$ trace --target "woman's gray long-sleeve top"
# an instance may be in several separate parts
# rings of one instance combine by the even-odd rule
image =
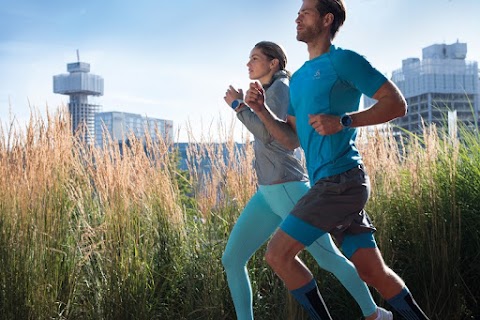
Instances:
[[[294,181],[308,181],[308,177],[300,161],[295,157],[294,152],[284,147],[273,138],[257,115],[249,107],[243,107],[237,114],[238,118],[254,136],[255,168],[259,185],[268,185]],[[273,82],[267,89],[265,93],[265,101],[270,110],[280,119],[286,120],[289,102],[289,79],[285,71],[279,71],[274,75]]]

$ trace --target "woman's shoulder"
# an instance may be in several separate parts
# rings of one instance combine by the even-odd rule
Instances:
[[[287,78],[279,78],[281,79],[276,79],[269,87],[266,91],[266,95],[267,99],[275,97],[283,99],[285,96],[289,94],[289,79]]]
[[[281,74],[281,75],[274,76],[274,79],[272,83],[269,88],[269,89],[276,88],[285,88],[286,86],[287,90],[290,82],[290,79],[288,75],[284,74],[286,75]]]

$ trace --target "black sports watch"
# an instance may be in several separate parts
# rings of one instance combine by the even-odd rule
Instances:
[[[345,128],[350,128],[352,124],[353,121],[350,115],[346,114],[345,114],[340,117],[340,121],[341,125]]]

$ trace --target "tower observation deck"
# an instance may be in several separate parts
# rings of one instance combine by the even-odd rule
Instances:
[[[77,50],[77,62],[67,64],[67,70],[70,74],[62,74],[53,76],[53,92],[69,96],[68,110],[70,114],[72,129],[74,134],[81,129],[81,138],[88,143],[93,143],[95,134],[94,129],[95,114],[102,109],[100,105],[93,104],[88,101],[89,96],[102,96],[104,92],[104,81],[101,76],[90,74],[90,64],[84,62],[80,62],[79,56]]]

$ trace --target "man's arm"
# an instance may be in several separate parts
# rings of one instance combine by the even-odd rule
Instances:
[[[407,111],[407,104],[403,96],[394,83],[388,80],[377,90],[373,97],[378,102],[367,109],[349,114],[352,119],[351,127],[358,127],[374,125],[388,122],[396,118],[404,116]],[[309,122],[319,134],[324,135],[334,134],[344,129],[340,123],[340,117],[335,115],[319,114],[314,115],[309,115]]]
[[[256,113],[258,117],[264,124],[266,128],[273,138],[285,147],[291,150],[293,150],[300,146],[296,132],[295,117],[288,116],[286,122],[275,116],[265,105],[264,91],[260,84],[256,83],[250,83],[250,87],[246,94],[245,103]]]
[[[403,96],[394,83],[388,80],[376,92],[373,97],[377,102],[369,108],[356,113],[350,114],[353,120],[352,125],[354,127],[359,127],[379,124],[388,122],[396,118],[406,115],[407,111],[407,104]]]

